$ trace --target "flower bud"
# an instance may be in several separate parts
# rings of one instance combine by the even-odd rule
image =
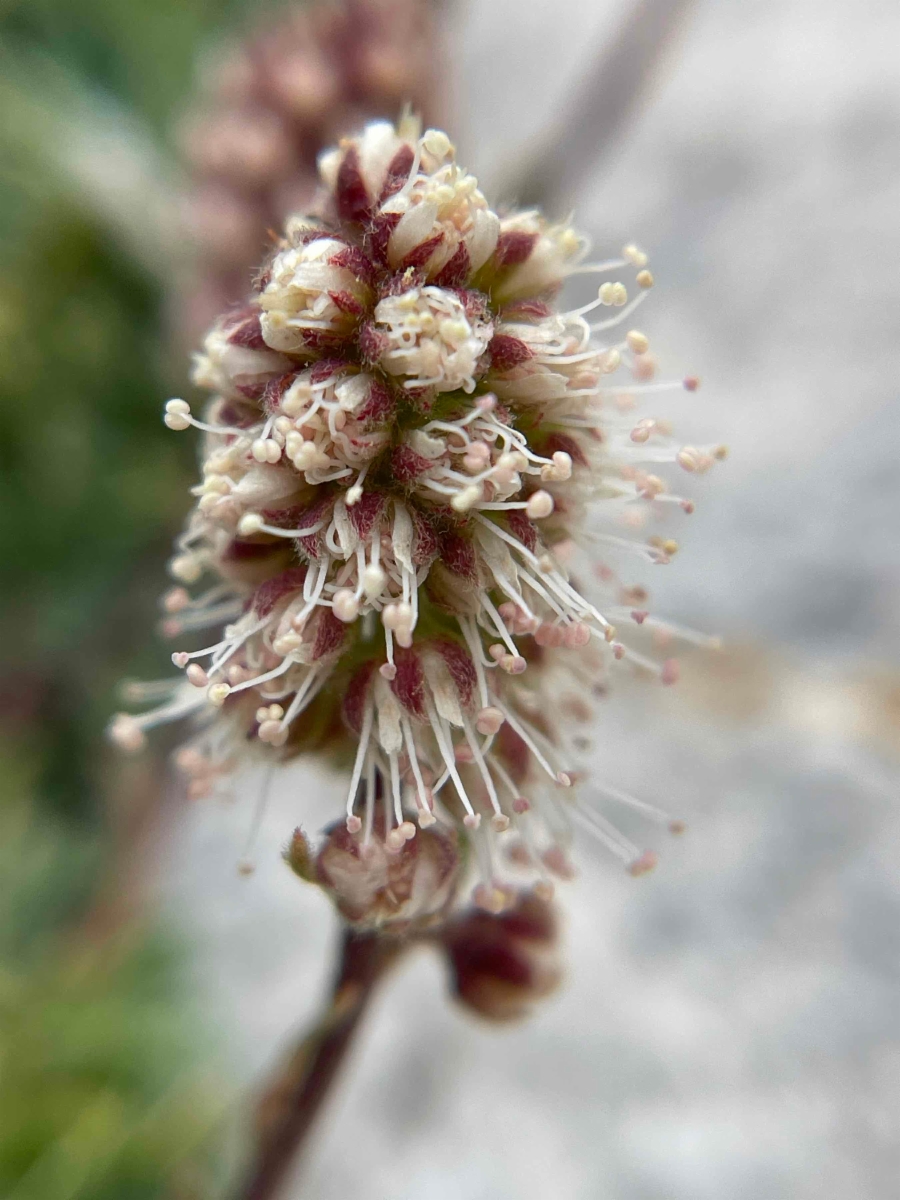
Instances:
[[[466,911],[442,932],[441,941],[447,952],[452,972],[452,989],[459,1002],[482,1017],[497,1022],[516,1020],[528,1015],[535,1002],[555,990],[562,974],[558,958],[557,919],[551,903],[532,892],[520,892],[511,908],[497,914],[477,909]]]
[[[468,392],[474,391],[481,360],[491,339],[493,326],[478,313],[469,313],[457,295],[446,289],[430,286],[388,296],[379,302],[374,313],[377,332],[382,335],[381,365],[389,375],[405,377],[407,389],[433,387],[437,392],[452,391],[461,388]]]
[[[365,927],[389,927],[395,932],[413,925],[429,924],[447,909],[455,894],[460,866],[460,858],[455,834],[435,826],[418,830],[408,821],[383,837],[383,820],[376,820],[376,827],[367,838],[362,828],[350,833],[344,821],[332,827],[315,859],[314,867],[308,867],[302,846],[295,849],[296,835],[287,856],[293,870],[306,879],[313,868],[316,880],[330,896],[343,917],[354,924]]]
[[[300,245],[286,247],[276,255],[267,274],[267,281],[260,295],[262,335],[267,345],[276,350],[300,355],[317,350],[331,338],[338,338],[351,330],[363,311],[368,295],[368,286],[354,269],[354,260],[349,247],[342,240],[325,235],[306,240],[311,234],[302,232]]]

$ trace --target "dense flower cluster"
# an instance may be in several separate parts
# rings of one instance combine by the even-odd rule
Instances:
[[[316,157],[344,131],[372,118],[393,116],[407,101],[434,121],[439,104],[440,72],[437,38],[429,0],[315,0],[256,11],[245,35],[213,50],[205,57],[197,99],[181,124],[179,139],[190,178],[184,206],[185,225],[196,255],[181,284],[176,304],[177,333],[192,346],[226,305],[241,299],[266,243],[267,230],[281,228],[287,215],[310,206],[318,184]]]
[[[599,786],[578,786],[590,705],[617,659],[672,683],[676,662],[654,657],[654,646],[682,633],[649,618],[639,590],[626,588],[597,549],[668,562],[676,543],[635,533],[650,517],[692,507],[655,472],[661,463],[704,472],[724,450],[678,446],[663,422],[635,416],[640,393],[674,385],[649,382],[655,372],[646,337],[627,323],[653,283],[643,253],[631,245],[615,261],[585,264],[586,244],[568,225],[548,223],[537,211],[498,216],[461,166],[446,135],[404,118],[399,127],[377,122],[320,159],[325,198],[318,218],[293,218],[260,274],[252,300],[218,320],[195,363],[195,383],[215,393],[201,422],[182,399],[167,403],[166,424],[205,432],[203,475],[171,568],[179,584],[165,599],[170,634],[225,625],[211,646],[172,655],[186,677],[160,709],[114,721],[116,740],[136,748],[148,725],[192,714],[200,727],[177,758],[198,796],[250,754],[281,761],[310,750],[344,757],[349,770],[345,819],[317,858],[301,838],[292,851],[353,920],[415,919],[443,905],[464,850],[479,875],[474,897],[486,909],[502,910],[525,872],[543,893],[568,872],[572,824],[587,826],[636,874],[653,864],[598,811]],[[561,312],[554,300],[568,277],[595,273],[604,279],[593,302]],[[609,788],[603,795],[668,824],[662,812]],[[430,873],[431,899],[413,877],[418,863]]]

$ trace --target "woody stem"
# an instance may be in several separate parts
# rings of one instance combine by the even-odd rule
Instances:
[[[322,1015],[266,1087],[257,1108],[257,1141],[250,1169],[234,1196],[234,1200],[272,1200],[297,1160],[317,1116],[331,1090],[376,985],[402,949],[404,943],[369,932],[360,933],[348,928],[344,933],[332,991]]]

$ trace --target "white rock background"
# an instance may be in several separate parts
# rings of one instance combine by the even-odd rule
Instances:
[[[622,688],[603,713],[597,770],[689,820],[688,836],[666,845],[657,873],[635,882],[592,845],[582,846],[580,880],[563,890],[570,975],[565,989],[528,1024],[501,1033],[475,1025],[446,1003],[439,965],[426,954],[412,957],[383,990],[303,1176],[287,1194],[322,1200],[892,1200],[900,1178],[900,810],[897,791],[900,457],[898,330],[900,326],[900,8],[889,0],[709,0],[696,6],[644,109],[572,205],[602,252],[634,239],[649,249],[658,284],[641,317],[664,366],[703,375],[702,392],[677,400],[685,440],[726,440],[733,458],[698,485],[698,512],[678,530],[684,549],[669,570],[651,575],[658,609],[746,648],[717,666],[695,663],[681,689]],[[191,807],[174,840],[166,888],[172,911],[198,945],[200,985],[247,1084],[272,1065],[316,1007],[336,926],[323,900],[280,867],[277,851],[298,819],[313,829],[335,811],[342,783],[306,772],[281,780],[257,846],[258,873],[239,881],[233,868],[250,818],[249,805]],[[491,167],[544,127],[622,8],[589,0],[468,0],[455,39],[462,72],[460,155],[491,189]]]

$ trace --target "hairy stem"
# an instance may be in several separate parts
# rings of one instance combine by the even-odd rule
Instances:
[[[330,998],[323,1014],[269,1084],[260,1101],[257,1114],[257,1142],[254,1160],[244,1181],[235,1194],[235,1200],[273,1200],[304,1145],[311,1128],[338,1075],[339,1069],[379,979],[400,953],[404,943],[372,933],[359,933],[347,928],[344,933],[339,962]]]

